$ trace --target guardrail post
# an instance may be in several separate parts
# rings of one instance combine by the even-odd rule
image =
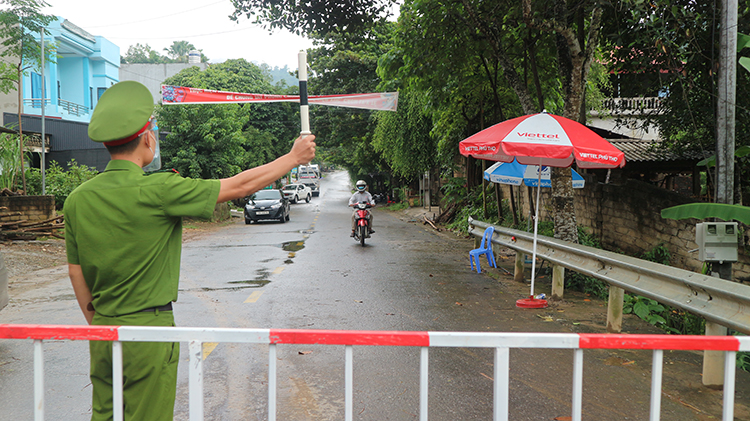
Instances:
[[[716,387],[724,385],[724,367],[725,351],[704,351],[702,378],[703,385]],[[710,336],[723,336],[727,335],[727,328],[718,324],[706,320],[705,327],[705,335]]]
[[[557,265],[553,265],[552,270],[552,287],[550,297],[554,300],[559,300],[563,298],[564,292],[564,284],[565,268],[561,266]]]
[[[525,255],[522,253],[517,251],[516,253],[514,275],[514,281],[521,283],[524,281],[524,265]]]
[[[713,387],[719,387],[723,385],[724,381],[724,364],[725,352],[721,351],[704,351],[703,368],[703,374],[702,379],[703,385]],[[712,262],[711,267],[711,275],[726,280],[732,280],[732,262]],[[705,327],[705,334],[710,335],[723,336],[727,335],[727,328],[714,322],[706,320]]]
[[[607,331],[610,333],[620,333],[622,329],[624,298],[624,289],[611,285],[610,284],[607,314]]]

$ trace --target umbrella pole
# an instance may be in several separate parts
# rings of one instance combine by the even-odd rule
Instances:
[[[534,295],[535,267],[536,265],[537,243],[538,230],[539,212],[540,194],[541,188],[541,163],[540,163],[538,172],[538,176],[537,195],[535,207],[534,229],[533,246],[532,262],[531,285],[531,290],[530,295],[532,299]]]

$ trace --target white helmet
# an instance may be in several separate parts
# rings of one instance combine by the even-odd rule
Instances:
[[[356,183],[356,187],[358,191],[362,192],[366,190],[367,184],[364,180],[358,180]]]

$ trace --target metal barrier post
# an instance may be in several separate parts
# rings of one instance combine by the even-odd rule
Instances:
[[[189,342],[189,417],[190,421],[202,421],[204,418],[204,408],[202,359],[203,341],[193,340]]]
[[[552,284],[550,296],[553,299],[562,300],[564,293],[564,289],[565,267],[557,265],[552,265]]]
[[[660,418],[660,409],[662,385],[663,363],[663,350],[659,349],[653,350],[652,363],[651,401],[650,408],[650,421],[658,421]]]
[[[345,421],[353,421],[353,346],[347,344],[345,347]]]
[[[429,389],[428,384],[428,373],[429,361],[428,357],[429,349],[428,347],[421,347],[420,352],[420,421],[428,421],[428,393]]]
[[[706,386],[721,386],[724,382],[724,372],[723,359],[725,358],[724,351],[708,351],[704,351],[702,383]],[[707,320],[705,323],[705,335],[710,336],[727,336],[727,328],[719,324]]]
[[[734,421],[734,403],[735,387],[736,365],[736,351],[727,351],[725,354],[725,364],[724,369],[725,373],[723,392],[723,412],[722,421]]]
[[[515,259],[514,272],[514,281],[516,282],[523,283],[524,279],[524,264],[525,256],[521,251],[516,251]]]
[[[493,416],[493,421],[508,421],[509,411],[509,348],[495,348],[494,374],[493,393],[494,397]]]
[[[276,367],[276,361],[277,345],[273,343],[269,345],[269,360],[268,383],[268,421],[276,421],[276,382],[277,378]]]
[[[35,421],[44,421],[44,371],[43,348],[43,341],[38,339],[34,341],[34,385],[35,415]]]
[[[609,294],[607,312],[607,325],[606,323],[607,332],[612,333],[621,333],[623,317],[624,297],[624,290],[614,285],[609,285]]]
[[[573,385],[572,390],[572,421],[581,421],[582,417],[582,393],[583,387],[582,383],[583,379],[583,349],[575,349],[574,352]]]
[[[112,382],[113,404],[113,417],[114,421],[123,421],[124,417],[123,377],[123,367],[122,342],[118,341],[112,341],[112,367],[113,371]]]

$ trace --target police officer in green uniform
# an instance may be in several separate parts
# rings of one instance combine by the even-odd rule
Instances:
[[[145,173],[144,168],[160,166],[153,97],[145,86],[135,81],[124,81],[111,86],[101,97],[93,113],[88,130],[89,137],[96,142],[103,142],[112,157],[104,172],[78,187],[65,201],[66,239],[69,274],[78,303],[88,323],[98,325],[175,326],[171,303],[177,300],[183,217],[210,218],[216,204],[247,196],[279,179],[294,167],[311,161],[315,153],[314,135],[298,138],[289,153],[272,162],[221,180],[192,180],[171,172]],[[123,347],[124,420],[172,420],[175,398],[179,343],[124,342]],[[91,341],[92,420],[110,420],[113,415],[111,342]]]

